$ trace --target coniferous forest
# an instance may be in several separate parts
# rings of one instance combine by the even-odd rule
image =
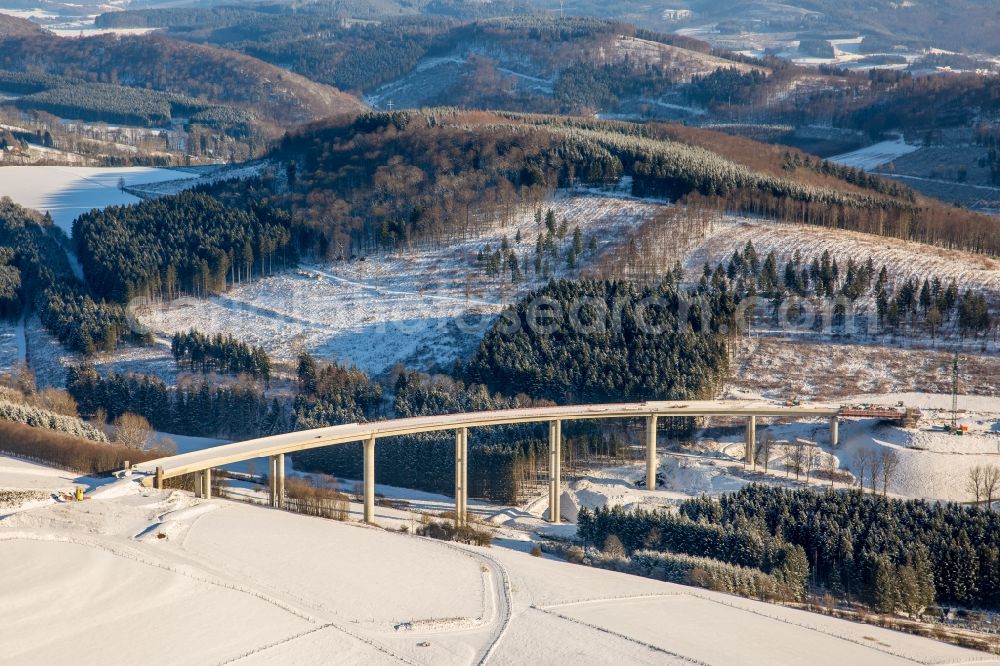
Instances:
[[[1000,518],[995,512],[955,505],[891,499],[858,491],[840,492],[784,489],[756,484],[716,499],[702,498],[682,502],[679,517],[604,509],[589,514],[580,523],[580,535],[589,542],[602,544],[608,535],[616,533],[629,550],[642,547],[653,527],[672,535],[672,525],[682,525],[680,536],[664,536],[662,543],[688,553],[707,555],[735,563],[752,562],[770,538],[802,548],[809,563],[811,584],[864,600],[880,611],[909,610],[939,603],[994,609],[1000,608],[1000,552],[995,538]],[[719,530],[719,537],[708,538],[693,536],[703,530]],[[744,539],[744,545],[732,546],[732,539]]]

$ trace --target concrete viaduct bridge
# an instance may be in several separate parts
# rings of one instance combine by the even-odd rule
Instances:
[[[364,459],[364,522],[374,522],[375,473],[374,454],[377,439],[427,432],[455,431],[455,514],[458,523],[467,521],[467,499],[468,429],[478,427],[545,422],[549,423],[549,513],[551,522],[560,523],[562,421],[631,418],[645,418],[646,488],[655,488],[657,418],[662,417],[738,417],[746,419],[746,461],[752,462],[754,455],[757,417],[808,418],[825,418],[829,419],[831,444],[836,447],[838,440],[838,419],[842,410],[840,406],[821,404],[782,405],[764,402],[732,401],[665,401],[655,402],[562,406],[463,413],[348,424],[272,436],[224,445],[145,462],[134,466],[133,472],[147,475],[141,483],[162,489],[165,480],[191,474],[195,475],[196,496],[211,497],[211,468],[258,458],[269,458],[270,504],[281,508],[284,496],[284,458],[286,454],[327,446],[362,442]]]

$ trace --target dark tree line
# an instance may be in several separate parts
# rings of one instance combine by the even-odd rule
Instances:
[[[38,216],[4,198],[0,202],[0,316],[16,317],[26,312],[36,311],[45,327],[69,349],[87,354],[100,349],[113,350],[120,337],[129,334],[124,312],[118,304],[105,302],[93,296],[87,287],[76,278],[69,264],[66,252],[68,240],[47,216]]]
[[[193,329],[186,333],[178,332],[171,339],[171,350],[177,364],[186,362],[192,371],[197,370],[203,373],[217,371],[230,374],[246,373],[256,379],[263,379],[267,387],[271,374],[271,361],[263,347],[251,346],[230,335],[217,334],[211,337]]]
[[[352,422],[372,420],[383,414],[382,386],[370,379],[367,374],[355,368],[344,367],[336,363],[319,363],[312,355],[304,354],[299,357],[297,371],[299,393],[295,399],[294,407],[297,429],[306,429]]]
[[[733,330],[736,303],[730,291],[708,287],[683,294],[669,281],[653,286],[640,287],[629,283],[604,281],[559,281],[529,295],[507,311],[486,334],[477,353],[464,371],[469,379],[505,394],[524,392],[534,397],[564,403],[709,398],[727,373],[726,339],[720,330]]]
[[[992,609],[1000,608],[1000,517],[994,512],[952,504],[896,500],[856,491],[843,492],[784,489],[754,484],[715,500],[704,498],[682,502],[681,514],[689,519],[728,529],[752,523],[765,535],[787,541],[803,549],[810,562],[814,582],[838,594],[858,597],[885,611],[912,606],[915,593],[927,604],[937,602]]]
[[[66,388],[77,402],[82,416],[91,417],[100,409],[111,420],[126,412],[143,416],[158,430],[182,435],[233,438],[248,438],[294,431],[294,417],[287,400],[268,398],[254,383],[241,381],[227,384],[215,384],[205,379],[180,379],[174,388],[168,387],[160,378],[146,375],[113,373],[103,378],[92,366],[69,367]]]
[[[578,513],[577,536],[587,544],[603,549],[611,536],[618,540],[627,553],[643,550],[662,551],[709,558],[759,570],[771,575],[794,591],[797,597],[804,588],[810,571],[806,554],[801,546],[767,533],[750,521],[734,524],[708,524],[662,510],[626,509],[620,506],[598,508],[592,511],[584,508]]]
[[[720,105],[749,104],[756,100],[760,87],[767,81],[767,76],[760,69],[754,69],[744,72],[735,67],[717,69],[709,74],[702,75],[693,77],[690,83],[685,89],[685,93],[690,100],[707,107]]]
[[[253,206],[245,210],[226,207],[205,193],[186,192],[125,207],[115,206],[81,215],[73,224],[73,236],[79,258],[89,283],[96,294],[118,302],[125,302],[137,296],[172,298],[183,292],[204,295],[225,290],[228,284],[249,280],[294,262],[296,255],[291,244],[291,219],[282,211],[265,206]]]
[[[256,118],[251,111],[234,107],[222,107],[182,95],[104,83],[87,83],[78,82],[58,84],[36,93],[16,99],[17,108],[42,110],[64,118],[152,126],[167,126],[176,116],[191,117],[191,122],[228,130],[238,128],[234,133],[246,135]]]

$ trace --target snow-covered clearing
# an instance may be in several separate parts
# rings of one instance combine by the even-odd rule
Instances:
[[[486,549],[439,542],[396,532],[301,516],[222,500],[196,500],[186,492],[142,489],[132,479],[91,485],[85,502],[58,502],[18,512],[0,521],[0,565],[7,574],[0,614],[0,638],[6,663],[27,664],[91,660],[118,661],[140,649],[144,664],[229,662],[318,664],[353,663],[467,664],[472,663],[607,663],[610,658],[636,663],[730,663],[757,664],[842,663],[845,657],[864,664],[1000,662],[987,655],[908,635],[711,592],[528,555],[505,547]],[[379,521],[387,512],[405,513],[378,507]],[[16,487],[31,490],[31,480]]]
[[[8,196],[22,206],[50,213],[56,225],[70,234],[73,221],[84,212],[112,205],[123,205],[137,203],[141,199],[119,188],[119,181],[123,178],[126,187],[160,181],[192,178],[196,175],[170,169],[142,167],[105,168],[95,167],[33,166],[12,166],[0,168],[0,196]]]
[[[51,32],[57,36],[69,38],[88,37],[110,34],[119,35],[145,35],[157,29],[155,28],[100,28],[91,24],[86,26],[53,26],[46,28]]]
[[[862,393],[880,396],[887,393],[918,392],[947,393],[951,388],[953,354],[952,350],[911,349],[884,342],[861,344],[822,340],[814,341],[790,337],[763,336],[742,339],[736,354],[732,380],[734,386],[771,398],[786,399],[793,398],[826,400]],[[996,354],[970,351],[960,354],[960,385],[962,393],[986,396],[1000,401],[1000,355]]]
[[[728,262],[735,250],[741,250],[751,241],[761,258],[773,251],[779,260],[786,261],[798,251],[804,260],[811,260],[827,249],[843,270],[849,259],[862,263],[871,257],[877,270],[884,264],[893,276],[904,279],[914,277],[920,280],[936,276],[946,281],[955,279],[960,289],[971,289],[1000,294],[1000,261],[978,254],[863,233],[815,226],[784,223],[752,218],[727,216],[714,224],[710,235],[686,257],[685,266],[688,277],[699,276],[705,262],[714,267],[718,262]]]
[[[0,372],[7,370],[13,367],[22,359],[24,337],[22,324],[19,322],[7,321],[0,321]]]
[[[828,161],[869,171],[873,171],[880,166],[887,165],[899,157],[918,150],[919,146],[906,143],[902,137],[892,140],[884,141],[847,153],[830,157]]]
[[[527,281],[515,288],[507,281],[485,276],[475,257],[487,244],[497,250],[505,237],[519,257],[532,262],[539,229],[534,220],[534,210],[525,210],[509,225],[445,245],[428,244],[388,254],[367,256],[364,260],[314,265],[235,287],[226,294],[207,300],[183,300],[160,306],[143,306],[136,311],[144,325],[163,338],[194,326],[206,334],[229,333],[249,343],[263,346],[278,360],[289,360],[302,350],[356,366],[371,373],[379,373],[402,361],[415,368],[446,362],[472,351],[493,318],[522,291],[543,282],[529,266]],[[597,244],[595,256],[624,236],[625,230],[654,215],[660,205],[623,197],[579,193],[559,197],[542,207],[551,207],[560,221],[565,218],[570,232],[560,244],[570,243],[574,227],[580,227],[586,246],[593,237]],[[552,276],[572,275],[563,258],[553,261]],[[520,245],[514,240],[520,230]]]
[[[635,37],[620,36],[616,41],[610,53],[605,53],[603,47],[598,54],[601,60],[616,62],[623,61],[644,63],[657,65],[667,63],[676,71],[682,72],[686,81],[696,76],[709,74],[719,69],[734,69],[744,73],[756,70],[768,73],[769,69],[718,57],[700,52]]]
[[[840,432],[841,444],[837,454],[845,468],[857,473],[857,452],[865,450],[879,454],[885,450],[894,452],[898,459],[898,466],[889,485],[889,493],[908,498],[955,501],[966,502],[974,499],[966,489],[969,470],[975,466],[1000,466],[1000,434],[979,434],[960,437],[937,430],[928,430],[924,424],[917,430],[906,430],[887,425],[876,425],[869,422],[861,421],[842,424]],[[996,419],[1000,414],[994,414],[992,418]],[[953,453],[941,453],[950,449]]]

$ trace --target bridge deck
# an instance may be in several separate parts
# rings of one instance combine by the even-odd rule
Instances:
[[[787,406],[759,401],[673,401],[634,403],[561,406],[452,414],[349,424],[289,433],[228,444],[140,463],[133,468],[140,473],[154,474],[158,466],[163,468],[163,478],[171,478],[211,468],[257,458],[289,453],[326,446],[363,441],[368,439],[466,428],[560,420],[579,420],[658,416],[827,417],[839,415],[840,405],[822,404],[806,404]]]

